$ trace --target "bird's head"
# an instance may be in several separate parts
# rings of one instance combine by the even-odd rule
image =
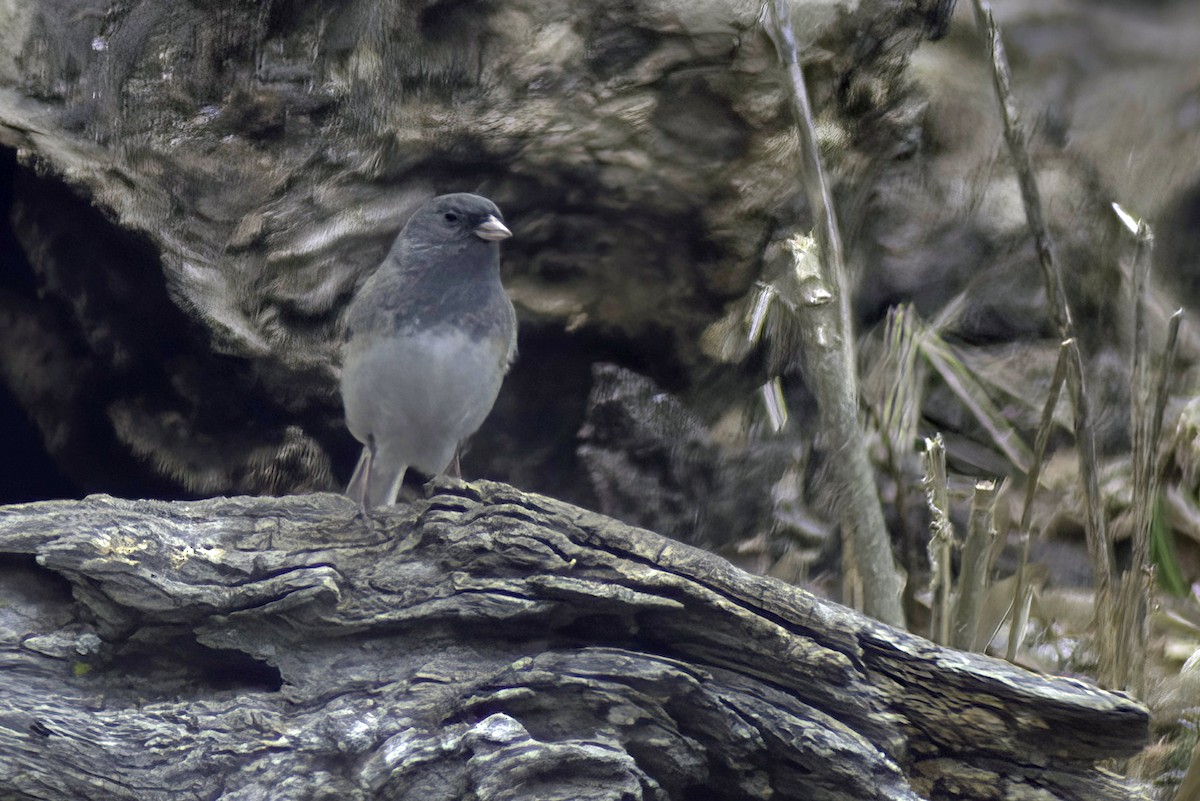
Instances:
[[[504,225],[502,213],[493,202],[481,196],[467,193],[456,193],[436,197],[420,208],[410,220],[405,229],[405,236],[417,236],[430,243],[455,241],[470,242],[472,237],[489,242],[494,242],[511,237],[511,231]]]

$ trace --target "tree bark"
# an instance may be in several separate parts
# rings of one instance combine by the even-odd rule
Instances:
[[[1129,698],[1071,679],[1036,675],[988,657],[944,649],[780,582],[743,573],[715,556],[560,502],[498,484],[439,481],[416,501],[365,515],[346,499],[330,494],[170,503],[95,497],[0,508],[0,590],[0,796],[23,799],[215,799],[299,798],[540,799],[1120,799],[1149,797],[1144,788],[1098,768],[1096,762],[1131,755],[1147,740],[1147,712]]]

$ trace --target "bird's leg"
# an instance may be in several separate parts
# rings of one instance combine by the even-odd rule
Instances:
[[[454,477],[460,480],[462,479],[460,460],[460,449],[456,446],[454,453],[454,458],[452,463],[454,470]]]
[[[363,494],[360,500],[361,506],[365,512],[371,496],[371,483],[372,469],[376,454],[376,447],[374,434],[368,434],[367,455],[365,467],[365,476],[363,484]]]

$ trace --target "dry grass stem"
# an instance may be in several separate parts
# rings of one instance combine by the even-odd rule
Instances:
[[[880,429],[884,436],[891,463],[897,464],[902,454],[912,453],[915,446],[921,407],[921,376],[917,366],[919,343],[924,334],[912,304],[889,308],[884,336],[883,363],[888,368],[887,387],[883,394],[879,416]]]
[[[940,644],[948,644],[950,639],[951,558],[954,541],[953,527],[950,518],[945,445],[942,437],[939,433],[932,439],[925,439],[926,471],[924,481],[927,501],[931,515],[931,533],[928,545],[930,569],[931,619],[929,637]]]
[[[1169,388],[1173,377],[1179,345],[1179,334],[1184,312],[1181,307],[1173,313],[1168,322],[1167,336],[1155,391],[1155,399],[1151,430],[1151,435],[1156,443],[1160,441],[1166,404],[1169,398]],[[1156,488],[1160,485],[1163,473],[1163,458],[1156,459],[1155,468],[1151,476]]]
[[[996,446],[1014,466],[1023,473],[1028,472],[1032,457],[1031,451],[1018,432],[993,401],[988,391],[958,356],[954,349],[931,329],[921,339],[921,353],[949,388],[985,429]]]
[[[969,522],[963,548],[962,559],[954,601],[953,646],[963,650],[975,650],[980,642],[986,643],[979,630],[980,616],[989,588],[989,575],[990,558],[997,533],[995,526],[995,508],[1000,492],[1000,484],[989,479],[975,483]]]
[[[919,537],[919,527],[907,525],[909,518],[909,472],[906,468],[915,458],[924,384],[924,365],[918,359],[924,328],[911,303],[889,308],[884,335],[883,350],[874,382],[878,424],[885,450],[887,469],[895,486],[895,511],[904,567],[911,575],[918,569],[923,538]],[[910,581],[905,588],[904,601],[906,608],[911,608],[915,586]]]

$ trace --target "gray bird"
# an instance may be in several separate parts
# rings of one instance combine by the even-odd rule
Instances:
[[[438,196],[420,208],[402,230],[382,264],[365,283],[349,307],[341,387],[347,426],[364,447],[346,493],[367,508],[394,504],[408,467],[427,473],[439,474],[448,467],[460,442],[477,430],[492,408],[516,351],[516,315],[499,279],[499,241],[512,236],[495,204],[482,196],[462,193]]]

